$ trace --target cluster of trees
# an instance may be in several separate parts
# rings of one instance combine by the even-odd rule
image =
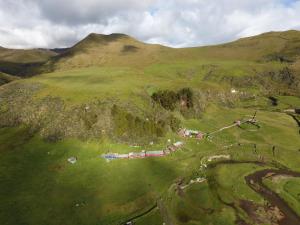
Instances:
[[[189,88],[183,88],[176,92],[171,90],[161,90],[157,92],[153,93],[152,98],[155,102],[159,103],[162,107],[168,110],[174,110],[178,104],[179,103],[181,103],[181,105],[186,107],[188,108],[192,108],[193,106],[193,93],[191,89]]]
[[[138,116],[136,116],[124,109],[115,105],[114,104],[111,111],[114,127],[114,131],[115,135],[124,139],[130,140],[133,138],[141,137],[146,138],[154,138],[163,136],[167,131],[170,127],[174,131],[178,130],[180,125],[180,121],[175,117],[171,115],[164,120],[155,121],[152,119],[143,119]]]

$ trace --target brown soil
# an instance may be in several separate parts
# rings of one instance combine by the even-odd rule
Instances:
[[[269,205],[263,205],[265,206],[258,205],[250,201],[244,200],[240,200],[240,206],[247,214],[252,221],[256,224],[264,225],[265,224],[278,225],[280,220],[281,220],[285,217],[284,216],[277,206],[273,207]]]
[[[265,207],[262,209],[266,211],[269,218],[273,222],[277,219],[277,223],[271,223],[273,224],[286,225],[300,225],[300,218],[289,206],[284,200],[279,197],[279,195],[269,189],[264,185],[262,181],[266,176],[285,175],[297,177],[300,177],[300,173],[282,169],[278,170],[272,169],[267,169],[259,171],[245,177],[247,184],[255,191],[264,197],[270,204],[270,206]],[[241,207],[243,207],[246,212],[252,217],[258,216],[253,211],[254,208],[251,205],[243,203]],[[249,206],[245,207],[247,205]]]

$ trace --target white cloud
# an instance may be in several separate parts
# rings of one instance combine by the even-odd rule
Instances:
[[[74,44],[88,34],[92,32],[109,34],[113,32],[124,33],[134,36],[140,40],[152,43],[158,43],[177,47],[215,44],[233,40],[245,36],[254,35],[272,30],[300,29],[300,0],[214,0],[209,1],[201,0],[96,0],[0,0],[0,45],[7,47],[25,48],[34,47],[66,47]]]

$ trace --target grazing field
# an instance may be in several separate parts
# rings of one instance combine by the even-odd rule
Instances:
[[[211,142],[207,140],[183,140],[186,146],[181,150],[166,157],[158,158],[106,161],[100,155],[107,152],[125,152],[138,151],[137,148],[122,144],[115,144],[108,140],[91,141],[67,140],[56,143],[46,143],[38,137],[29,137],[26,128],[1,128],[1,198],[3,203],[1,207],[1,220],[8,224],[15,224],[25,222],[31,224],[55,224],[59,223],[70,224],[119,224],[146,210],[162,198],[168,214],[172,221],[176,224],[194,224],[190,221],[200,221],[205,224],[210,221],[216,224],[234,224],[237,215],[242,218],[248,218],[239,208],[239,202],[243,200],[252,201],[256,204],[263,205],[263,199],[249,188],[242,177],[262,167],[252,163],[220,166],[202,171],[200,169],[202,159],[206,156],[229,154],[233,160],[247,160],[258,161],[262,155],[266,162],[276,161],[293,169],[300,171],[298,159],[300,142],[296,125],[290,117],[284,114],[264,111],[259,111],[257,115],[261,128],[255,131],[235,127],[227,130],[213,137]],[[187,120],[186,124],[198,129],[209,132],[229,123],[239,117],[253,112],[245,109],[225,109],[213,107],[208,109],[208,113],[197,121]],[[159,208],[136,220],[137,224],[147,224],[148,219],[154,224],[161,224],[162,217],[157,215]],[[189,179],[198,176],[207,177],[208,181],[199,184],[195,184],[182,191],[176,189],[178,182],[188,182]],[[141,148],[158,149],[167,144],[167,138],[162,138],[153,146],[142,146]],[[78,160],[76,164],[71,164],[66,161],[70,156],[76,156]],[[242,145],[229,148],[223,146],[240,141]],[[272,156],[271,145],[277,145],[276,155]],[[252,142],[257,144],[257,153],[253,152]],[[214,214],[207,214],[209,210],[214,210]],[[299,205],[299,201],[294,199],[294,204]],[[227,206],[232,203],[237,209]],[[282,123],[274,123],[280,119]],[[15,211],[21,212],[16,216]],[[221,111],[223,116],[219,115]]]

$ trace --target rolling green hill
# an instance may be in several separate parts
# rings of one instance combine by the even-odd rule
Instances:
[[[51,58],[57,55],[57,53],[53,51],[45,49],[11,49],[0,47],[0,71],[6,73],[19,76],[26,76],[33,75],[39,72],[38,68]]]
[[[299,31],[289,31],[285,32],[272,32],[249,38],[244,38],[234,42],[226,44],[214,46],[177,49],[169,48],[158,45],[145,44],[129,36],[122,34],[113,34],[109,35],[91,34],[74,46],[69,49],[65,54],[57,57],[59,59],[55,62],[58,68],[65,69],[79,67],[106,65],[129,66],[141,68],[152,63],[159,63],[190,60],[235,60],[260,61],[268,61],[291,62],[296,61],[299,57],[300,40],[299,35]]]
[[[0,86],[0,224],[10,225],[21,224],[39,225],[44,224],[55,225],[60,224],[117,225],[132,221],[138,225],[144,225],[249,224],[284,224],[284,217],[288,222],[300,216],[300,200],[297,192],[298,178],[275,182],[275,174],[263,179],[269,190],[285,190],[276,194],[284,200],[273,203],[260,193],[260,189],[254,181],[247,183],[245,177],[267,169],[277,169],[283,173],[289,171],[300,172],[300,160],[299,116],[294,109],[300,108],[300,31],[287,31],[283,32],[271,32],[221,45],[178,49],[143,43],[125,34],[113,34],[109,35],[91,34],[71,48],[46,52],[38,50],[16,51],[8,55],[0,53],[0,70],[26,78],[20,80],[0,72],[0,81],[7,84]],[[159,158],[105,160],[100,156],[111,152],[123,154],[145,150],[160,150],[177,141],[183,141],[185,146],[169,155]],[[205,137],[200,140],[178,135],[179,128],[186,128],[203,132]],[[238,125],[237,121],[251,118],[255,113],[257,124],[247,123]],[[72,156],[78,161],[73,165],[67,161]],[[286,211],[280,212],[285,201],[287,205]],[[287,176],[279,175],[283,180]]]
[[[27,63],[42,62],[46,61],[51,57],[57,55],[56,53],[50,50],[44,49],[11,49],[0,47],[0,61],[12,62],[17,63]]]
[[[20,78],[14,76],[3,73],[0,72],[0,86],[16,80]]]
[[[49,65],[52,70],[65,70],[75,68],[79,68],[92,66],[111,65],[139,67],[140,68],[163,59],[164,55],[172,53],[172,49],[163,46],[146,44],[136,40],[129,36],[122,34],[100,35],[102,34],[90,34],[84,39],[69,49],[65,52],[49,62]]]

